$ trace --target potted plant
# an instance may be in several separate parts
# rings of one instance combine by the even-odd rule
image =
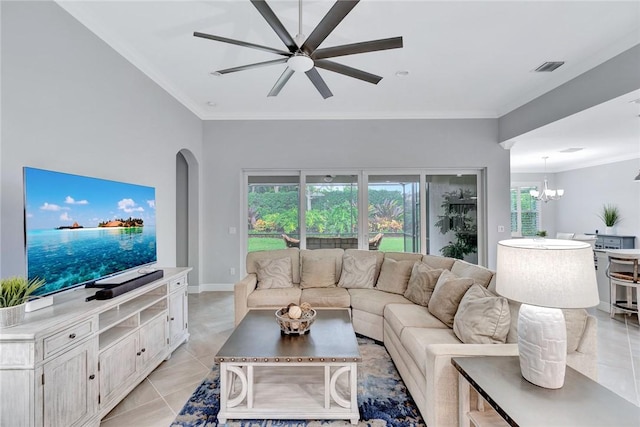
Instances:
[[[614,232],[613,227],[618,224],[621,220],[620,212],[617,206],[611,204],[607,204],[603,206],[602,212],[598,216],[602,219],[605,224],[605,234],[613,234]]]
[[[46,282],[42,279],[34,278],[30,280],[23,277],[16,276],[0,280],[0,328],[4,328],[17,325],[23,321],[25,313],[25,309],[26,303],[31,295]]]

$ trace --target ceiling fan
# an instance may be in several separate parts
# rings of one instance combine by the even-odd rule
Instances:
[[[318,49],[319,46],[357,4],[360,0],[338,0],[306,39],[302,32],[302,0],[299,0],[299,31],[295,40],[288,32],[265,0],[250,0],[255,7],[287,47],[287,51],[283,50],[199,32],[194,32],[194,36],[269,52],[282,56],[282,58],[219,70],[214,73],[220,75],[277,64],[286,63],[287,67],[267,96],[277,96],[287,82],[296,71],[305,73],[324,99],[334,96],[317,70],[321,68],[371,83],[376,84],[380,81],[382,77],[348,66],[327,60],[329,58],[403,47],[402,37],[395,37]]]

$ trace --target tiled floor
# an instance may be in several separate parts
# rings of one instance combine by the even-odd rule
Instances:
[[[189,328],[191,336],[189,341],[178,348],[169,361],[164,362],[126,398],[102,420],[101,427],[123,426],[152,427],[169,425],[213,364],[213,357],[233,330],[233,294],[229,292],[208,292],[189,295]],[[599,382],[640,407],[640,328],[636,317],[619,316],[615,321],[606,313],[594,309],[590,311],[598,318],[598,358]]]

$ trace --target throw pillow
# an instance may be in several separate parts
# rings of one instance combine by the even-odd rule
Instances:
[[[427,307],[433,293],[436,284],[444,269],[433,269],[426,264],[421,262],[416,262],[412,269],[410,278],[408,282],[407,289],[404,294],[404,297],[416,304]]]
[[[309,288],[318,288],[331,287],[335,286],[336,262],[334,257],[314,257],[306,256],[301,258],[301,281],[300,286],[302,289]]]
[[[343,260],[342,272],[339,283],[339,287],[350,288],[373,288],[375,279],[376,267],[376,258],[375,253],[369,256],[348,254],[346,253]]]
[[[411,260],[405,260],[399,261],[385,257],[383,262],[378,280],[375,287],[382,291],[399,294],[404,294],[407,288],[407,286],[415,261]]]
[[[469,278],[460,278],[446,269],[439,277],[428,305],[428,311],[452,329],[454,320],[459,304],[464,295],[473,283],[473,279]]]
[[[495,295],[479,284],[473,284],[465,294],[460,303],[454,319],[453,329],[455,334],[464,344],[482,344],[505,343],[509,329],[511,320],[508,299]]]
[[[285,257],[286,258],[268,259],[264,259],[256,261],[257,270],[256,271],[258,281],[257,286],[258,289],[285,288],[293,287],[292,278],[292,273],[291,258]]]

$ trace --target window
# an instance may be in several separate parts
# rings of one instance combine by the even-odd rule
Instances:
[[[248,232],[247,247],[248,252],[273,249],[284,249],[288,246],[287,237],[294,243],[299,237],[299,176],[248,176],[247,210],[247,227]]]
[[[540,202],[530,195],[530,190],[538,190],[538,185],[534,184],[515,184],[511,189],[511,233],[515,236],[535,236],[541,227]]]

